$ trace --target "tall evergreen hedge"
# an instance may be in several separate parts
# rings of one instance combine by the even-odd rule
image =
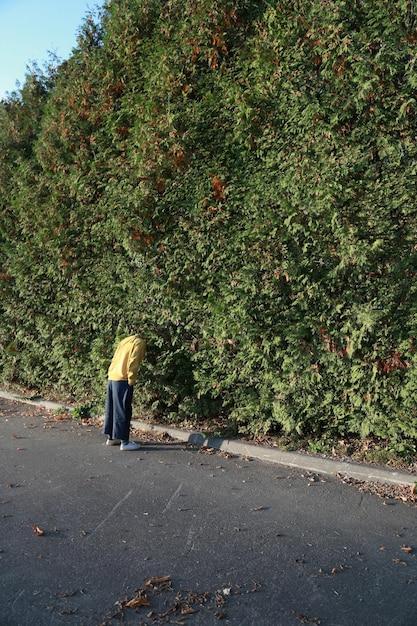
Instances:
[[[417,212],[416,189],[417,151],[417,25],[412,2],[401,0],[115,0],[108,3],[98,18],[86,17],[71,58],[46,75],[33,71],[22,89],[2,102],[0,109],[0,335],[2,380],[100,398],[115,338],[132,331],[147,335],[149,348],[138,395],[146,411],[170,417],[225,415],[243,431],[277,430],[318,435],[370,434],[388,439],[398,449],[413,447],[417,439]]]

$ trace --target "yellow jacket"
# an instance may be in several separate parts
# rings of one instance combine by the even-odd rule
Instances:
[[[132,335],[122,340],[117,347],[108,371],[108,379],[115,381],[127,380],[129,385],[134,385],[136,381],[139,366],[143,359],[145,354],[146,345],[144,340],[137,335]]]

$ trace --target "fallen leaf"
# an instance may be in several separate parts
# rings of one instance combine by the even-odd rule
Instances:
[[[204,446],[198,450],[202,454],[212,455],[216,453],[216,449]]]
[[[413,548],[410,546],[403,545],[402,544],[401,549],[404,553],[411,554],[413,552]]]
[[[123,606],[129,608],[145,607],[150,606],[150,603],[146,595],[141,595],[143,596],[135,597],[126,602]]]
[[[158,577],[152,577],[148,579],[144,582],[145,587],[151,587],[155,588],[162,587],[166,588],[167,587],[171,584],[171,576],[162,576]]]
[[[224,596],[221,593],[217,592],[216,591],[215,598],[215,602],[217,607],[218,607],[222,606],[225,602]]]
[[[184,615],[192,614],[197,612],[197,610],[192,608],[188,606],[185,606],[181,608],[181,614]]]
[[[404,561],[400,559],[396,558],[395,558],[391,560],[394,561],[392,562],[398,565],[402,565],[407,566],[407,563]]]
[[[233,454],[229,452],[224,451],[220,451],[219,454],[224,458],[229,459],[236,458],[236,455]]]
[[[45,534],[45,530],[40,527],[36,525],[32,525],[32,528],[35,535],[40,536],[44,536]]]

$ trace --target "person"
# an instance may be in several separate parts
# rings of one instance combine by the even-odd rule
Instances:
[[[139,444],[129,440],[130,425],[132,414],[133,387],[137,379],[138,369],[145,356],[146,347],[145,342],[140,336],[135,334],[124,338],[118,345],[108,371],[108,380],[104,426],[104,433],[107,437],[106,445],[120,445],[120,450],[127,451],[136,450],[140,448]]]

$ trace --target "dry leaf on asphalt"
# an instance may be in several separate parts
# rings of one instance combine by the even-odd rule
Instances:
[[[199,449],[199,453],[204,454],[212,455],[216,453],[216,449],[214,448],[206,447],[204,446]]]
[[[166,589],[170,587],[171,583],[171,576],[161,576],[157,577],[156,575],[156,577],[152,577],[148,579],[144,582],[145,587],[157,589]]]
[[[224,607],[229,595],[233,593],[240,594],[233,587],[223,587],[215,592],[207,592],[199,593],[192,591],[184,593],[180,591],[176,594],[174,601],[166,600],[165,605],[166,611],[160,612],[150,609],[146,614],[147,618],[152,619],[153,624],[163,624],[167,623],[178,624],[186,624],[189,617],[198,612],[202,606],[215,611],[215,618],[220,619],[225,619]],[[99,626],[110,626],[114,618],[123,621],[125,611],[129,608],[135,608],[139,606],[146,606],[143,601],[149,597],[151,602],[153,597],[161,591],[173,591],[171,576],[156,576],[145,580],[144,585],[148,589],[140,588],[136,589],[134,597],[130,599],[116,602],[117,611],[108,615],[105,621]],[[254,588],[245,593],[249,593],[258,590],[258,584],[253,581]],[[236,586],[237,590],[241,588]]]
[[[222,606],[225,602],[225,598],[224,597],[220,592],[216,592],[215,597],[215,603],[217,607],[218,607]]]
[[[342,482],[349,484],[359,489],[359,491],[376,495],[382,499],[385,499],[382,504],[387,505],[392,505],[395,503],[385,500],[388,498],[395,500],[403,501],[401,502],[417,505],[417,488],[413,485],[400,485],[386,484],[374,482],[361,481],[338,474],[338,478],[343,480]]]
[[[197,612],[197,610],[192,608],[188,606],[183,606],[180,611],[182,615],[187,615],[192,614]]]
[[[236,455],[226,451],[220,451],[219,454],[221,456],[224,458],[228,459],[232,459],[236,458]]]
[[[411,554],[413,552],[413,548],[410,546],[403,545],[402,544],[401,549],[404,553]]]
[[[34,524],[32,525],[33,533],[38,536],[44,536],[45,534],[45,530],[40,527]]]
[[[123,607],[130,608],[146,607],[150,606],[150,603],[146,595],[142,595],[142,596],[135,597],[123,604]]]
[[[339,573],[344,571],[346,569],[350,567],[342,564],[339,564],[332,568],[331,572],[331,575],[335,575]]]

